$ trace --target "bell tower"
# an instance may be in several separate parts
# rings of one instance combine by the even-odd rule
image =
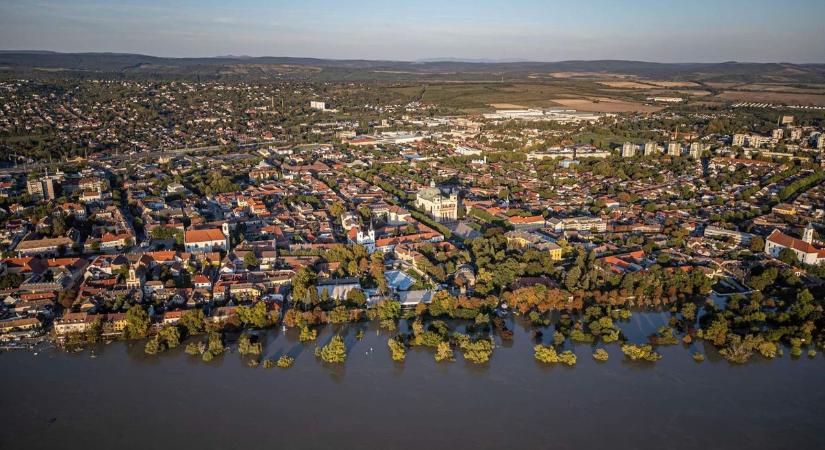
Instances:
[[[813,242],[813,229],[812,224],[809,223],[808,225],[803,232],[803,235],[802,240],[810,244]]]

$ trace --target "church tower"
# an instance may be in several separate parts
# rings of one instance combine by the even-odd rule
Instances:
[[[376,249],[375,244],[375,232],[374,228],[370,222],[370,229],[365,233],[359,228],[357,232],[356,243],[364,246],[370,254],[374,253]]]
[[[805,242],[809,243],[809,244],[813,242],[813,231],[814,231],[811,223],[810,222],[803,232],[803,235],[802,240]]]

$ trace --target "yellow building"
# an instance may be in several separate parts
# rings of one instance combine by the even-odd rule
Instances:
[[[551,245],[555,248],[550,248],[549,251],[552,260],[557,261],[561,260],[562,258],[562,248],[556,244]]]
[[[795,206],[791,204],[785,203],[779,203],[772,208],[773,213],[777,214],[786,215],[796,215],[797,211]]]
[[[562,247],[543,236],[538,234],[519,230],[504,233],[508,244],[520,248],[534,248],[538,250],[549,252],[552,260],[557,261],[562,259]]]

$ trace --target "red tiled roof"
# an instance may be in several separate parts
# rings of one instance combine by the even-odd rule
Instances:
[[[525,217],[517,216],[513,216],[508,219],[510,223],[517,224],[526,224],[533,223],[544,222],[544,218],[541,216],[533,216]]]
[[[225,240],[225,237],[223,233],[220,229],[205,229],[203,230],[192,230],[186,231],[185,236],[185,242],[189,243],[196,242],[207,242],[212,241]]]
[[[818,257],[825,257],[825,249],[818,249],[811,244],[802,240],[786,235],[777,229],[775,229],[767,238],[768,241],[787,248],[791,248],[806,253],[814,253],[818,255]]]

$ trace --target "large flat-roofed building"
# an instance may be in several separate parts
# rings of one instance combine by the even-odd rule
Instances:
[[[47,200],[55,199],[57,195],[56,190],[59,180],[51,176],[47,176],[42,178],[30,179],[27,182],[27,191],[31,196]]]
[[[361,288],[360,282],[358,278],[353,277],[349,278],[329,278],[319,279],[316,286],[318,295],[320,297],[324,297],[324,290],[329,299],[338,300],[345,299],[350,291]]]
[[[483,113],[484,119],[503,120],[545,121],[551,121],[563,123],[593,122],[606,115],[605,114],[582,112],[570,109],[551,109],[512,109],[498,110],[494,113]]]
[[[588,231],[605,232],[607,228],[607,224],[603,219],[596,217],[571,217],[569,218],[552,218],[548,220],[548,225],[553,231],[558,233],[566,231]]]
[[[753,237],[751,234],[722,228],[714,226],[707,226],[704,231],[704,236],[710,238],[722,240],[731,240],[738,245],[749,245]]]
[[[415,206],[425,212],[438,221],[444,221],[457,220],[458,216],[458,206],[459,202],[457,193],[454,191],[450,191],[449,195],[444,195],[441,190],[433,185],[430,187],[419,190],[416,196]]]
[[[56,256],[63,252],[70,251],[74,241],[67,237],[58,237],[52,238],[25,240],[19,243],[15,249],[19,257],[32,256],[38,255],[45,256]]]

